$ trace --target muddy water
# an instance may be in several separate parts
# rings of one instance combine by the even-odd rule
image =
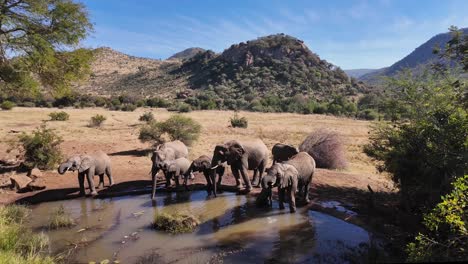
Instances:
[[[117,260],[121,263],[205,263],[210,262],[243,263],[286,262],[284,263],[333,262],[339,263],[366,261],[370,234],[363,229],[322,213],[303,209],[294,214],[289,214],[289,210],[280,211],[277,204],[273,204],[273,209],[258,209],[255,205],[255,198],[226,192],[216,198],[206,199],[206,192],[195,192],[158,194],[155,206],[150,200],[148,195],[102,199],[82,199],[44,203],[33,207],[34,221],[33,228],[44,231],[50,238],[53,253],[71,250],[71,263],[87,263],[91,261]],[[192,234],[171,235],[149,228],[156,211],[178,212],[189,212],[199,217],[202,223]],[[78,224],[74,227],[57,230],[48,230],[47,225],[49,216],[53,209],[62,204],[70,212]]]

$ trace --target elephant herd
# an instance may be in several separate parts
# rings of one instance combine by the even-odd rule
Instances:
[[[266,193],[271,204],[272,187],[278,187],[279,208],[284,210],[284,203],[287,197],[291,213],[296,211],[296,195],[307,203],[309,202],[308,192],[316,166],[313,158],[307,152],[300,152],[293,146],[278,143],[274,145],[271,152],[273,156],[273,164],[270,168],[266,168],[269,157],[269,150],[262,140],[246,141],[231,140],[215,147],[212,156],[203,155],[192,161],[188,161],[188,148],[183,142],[176,140],[159,145],[151,156],[152,164],[151,170],[152,182],[152,191],[151,198],[155,199],[157,174],[162,170],[166,181],[166,187],[170,187],[172,179],[179,188],[181,179],[186,190],[188,179],[194,177],[193,172],[203,173],[207,183],[207,193],[216,196],[224,174],[226,166],[230,166],[233,175],[235,179],[237,188],[241,190],[241,176],[247,193],[254,187],[262,187],[262,193]],[[88,182],[91,195],[97,195],[92,176],[99,175],[100,179],[98,187],[104,186],[104,175],[108,176],[111,187],[114,183],[112,177],[110,159],[105,153],[99,152],[92,155],[79,155],[73,156],[59,166],[58,171],[61,175],[69,170],[73,171],[77,170],[81,196],[85,194],[84,181],[85,176]],[[250,182],[248,170],[253,170],[253,178]],[[263,178],[264,171],[266,174]]]

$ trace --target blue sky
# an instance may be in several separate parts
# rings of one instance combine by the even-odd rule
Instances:
[[[234,1],[196,0],[81,0],[88,8],[95,30],[83,44],[88,47],[107,46],[125,53],[137,56],[165,59],[174,53],[190,47],[199,47],[221,52],[232,44],[275,33],[285,33],[304,40],[308,47],[322,58],[344,69],[365,68],[378,68],[390,65],[402,58],[435,34],[445,32],[450,25],[468,27],[468,0],[444,0],[424,1],[408,0],[340,1],[336,0],[320,1],[288,1],[238,0]]]

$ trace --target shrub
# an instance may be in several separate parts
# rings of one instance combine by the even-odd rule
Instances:
[[[163,122],[150,121],[148,125],[142,127],[140,131],[139,138],[142,142],[152,141],[156,144],[160,143],[164,141],[163,135],[167,135],[172,140],[179,140],[189,145],[198,138],[201,130],[201,125],[192,119],[181,115],[174,115]]]
[[[358,114],[358,118],[366,120],[374,120],[378,119],[378,114],[375,110],[371,109],[366,109],[364,110],[359,112]]]
[[[248,121],[246,117],[239,117],[237,112],[236,112],[233,117],[230,118],[230,122],[232,127],[248,128]]]
[[[69,119],[69,114],[63,111],[59,111],[61,112],[51,112],[49,115],[51,119],[51,121],[65,121]]]
[[[33,131],[31,135],[23,133],[19,138],[19,142],[24,150],[25,161],[25,165],[31,168],[36,166],[40,169],[50,169],[54,168],[57,163],[62,159],[62,154],[59,148],[59,144],[63,142],[61,137],[55,133],[52,129],[48,129],[44,124],[42,126]]]
[[[152,112],[147,112],[143,114],[139,117],[139,121],[149,122],[154,120],[154,116]]]
[[[164,132],[168,134],[171,140],[179,140],[183,142],[188,145],[191,145],[193,141],[197,140],[201,131],[201,125],[189,117],[186,117],[182,115],[177,114],[172,116],[164,122],[160,123],[161,129]]]
[[[200,224],[199,220],[194,216],[189,214],[176,212],[171,214],[163,212],[159,213],[155,212],[153,226],[155,229],[165,231],[174,234],[193,232],[195,228]]]
[[[9,101],[5,101],[1,103],[0,108],[3,110],[10,110],[14,107],[16,106],[13,102]]]
[[[443,197],[441,202],[435,206],[430,213],[425,214],[423,223],[428,230],[424,233],[420,233],[415,237],[415,241],[407,245],[408,261],[413,262],[467,261],[468,257],[468,238],[468,174],[457,179],[453,184],[453,189],[451,193]]]
[[[92,127],[100,127],[107,118],[105,116],[98,114],[92,117],[91,118],[89,126]]]
[[[31,229],[24,224],[30,215],[30,210],[24,206],[16,205],[11,205],[3,206],[0,206],[0,263],[13,263],[24,264],[28,263],[45,264],[50,264],[54,263],[54,260],[46,255],[48,253],[49,243],[47,236],[42,233],[38,234],[33,233]]]
[[[57,229],[63,227],[70,227],[76,224],[75,223],[75,222],[71,216],[65,209],[63,205],[61,205],[53,211],[50,216],[49,221],[49,228],[52,229]]]
[[[321,168],[336,169],[342,169],[347,166],[347,162],[344,151],[344,147],[341,139],[339,135],[335,132],[329,130],[323,129],[318,129],[312,133],[300,144],[299,149],[300,150],[308,153],[315,159],[317,167]]]
[[[158,97],[154,97],[146,100],[146,105],[150,107],[158,107],[165,108],[169,106],[171,104],[166,100]]]
[[[159,144],[165,141],[163,139],[162,137],[164,133],[164,132],[161,128],[160,124],[161,123],[154,120],[152,121],[151,121],[140,129],[139,138],[142,142],[152,142],[155,144]]]
[[[185,103],[181,103],[178,107],[178,112],[183,113],[191,112],[192,110],[191,106]]]
[[[126,111],[130,112],[134,111],[137,107],[136,105],[127,103],[127,104],[122,105],[120,109],[122,111]]]

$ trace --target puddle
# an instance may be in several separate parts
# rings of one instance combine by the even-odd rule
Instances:
[[[288,210],[278,210],[278,204],[274,202],[273,209],[260,209],[255,206],[255,198],[226,192],[216,198],[207,199],[204,191],[182,193],[159,193],[156,199],[156,207],[152,203],[147,195],[122,197],[103,199],[80,199],[43,203],[33,207],[34,223],[35,230],[43,231],[49,236],[54,254],[76,246],[70,263],[87,263],[91,261],[118,260],[122,263],[205,263],[209,262],[238,263],[305,263],[319,261],[342,263],[354,263],[365,255],[365,251],[370,242],[371,237],[367,231],[359,227],[325,214],[303,209],[292,215]],[[187,211],[199,217],[202,224],[191,234],[172,235],[153,230],[149,227],[156,211]],[[49,216],[53,209],[62,204],[69,211],[79,224],[71,229],[50,230],[46,228]]]
[[[340,202],[336,201],[323,201],[319,203],[322,207],[326,208],[330,208],[340,212],[345,213],[349,216],[357,216],[357,213],[344,207]]]

